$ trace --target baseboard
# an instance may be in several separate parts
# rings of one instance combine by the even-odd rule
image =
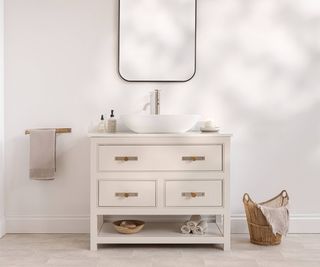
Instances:
[[[83,215],[85,216],[7,216],[5,221],[0,221],[0,233],[9,233],[88,233],[90,221],[89,216]],[[298,214],[290,216],[290,222],[289,233],[320,233],[320,215],[316,214]],[[245,215],[241,214],[231,216],[231,232],[235,234],[240,233],[248,233],[248,229]],[[4,225],[6,225],[6,230],[4,226]]]
[[[241,215],[232,215],[231,218],[231,233],[236,234],[244,233],[248,233],[248,228],[246,219],[245,215],[239,214]]]
[[[6,234],[5,219],[4,217],[0,217],[0,238],[4,236]]]
[[[89,216],[6,216],[6,232],[9,233],[89,233]]]
[[[306,234],[311,233],[320,233],[320,214],[294,214],[290,216],[289,233],[302,233]],[[233,215],[231,218],[231,232],[235,234],[240,233],[248,233],[248,228],[246,218],[244,214],[239,214],[241,215]]]

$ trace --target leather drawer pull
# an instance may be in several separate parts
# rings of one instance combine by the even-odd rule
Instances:
[[[184,197],[189,197],[194,198],[199,197],[203,197],[205,196],[205,192],[182,192],[181,196],[182,195]]]
[[[138,193],[134,192],[119,192],[115,193],[115,196],[118,197],[122,197],[126,198],[131,197],[138,197]]]
[[[138,159],[138,157],[136,156],[119,156],[115,157],[115,160],[118,161],[137,161]]]
[[[182,159],[184,161],[203,161],[205,160],[205,156],[183,156]]]

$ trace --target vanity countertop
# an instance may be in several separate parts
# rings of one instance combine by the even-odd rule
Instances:
[[[140,134],[132,132],[124,132],[110,133],[106,133],[92,132],[88,133],[88,137],[91,138],[97,138],[102,137],[100,138],[107,137],[124,137],[122,138],[131,137],[195,137],[204,136],[211,137],[209,136],[220,137],[231,137],[232,135],[233,134],[218,133],[214,132],[210,133],[206,132],[207,133],[203,133],[199,131],[191,131],[193,132],[179,133],[165,133],[145,134]]]

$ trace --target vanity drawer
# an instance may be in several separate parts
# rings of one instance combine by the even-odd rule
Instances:
[[[204,181],[198,180],[196,181],[166,181],[165,187],[165,191],[166,207],[192,207],[196,206],[217,207],[221,207],[223,202],[222,201],[223,180],[212,180]]]
[[[190,170],[219,171],[223,171],[223,146],[219,144],[215,145],[196,145],[146,146],[138,146],[134,145],[130,146],[121,146],[99,145],[98,148],[98,171],[157,171],[162,170],[175,171]]]
[[[156,202],[156,181],[119,181],[99,180],[98,191],[98,205],[101,207],[113,206],[118,207],[154,207]]]

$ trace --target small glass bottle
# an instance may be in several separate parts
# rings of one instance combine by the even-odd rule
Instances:
[[[114,110],[111,110],[111,114],[109,119],[108,120],[108,132],[111,133],[115,133],[116,131],[116,126],[117,122],[115,118],[114,117]]]
[[[104,117],[105,116],[101,115],[99,125],[98,123],[97,130],[98,132],[102,133],[106,132],[106,126],[105,122]]]

